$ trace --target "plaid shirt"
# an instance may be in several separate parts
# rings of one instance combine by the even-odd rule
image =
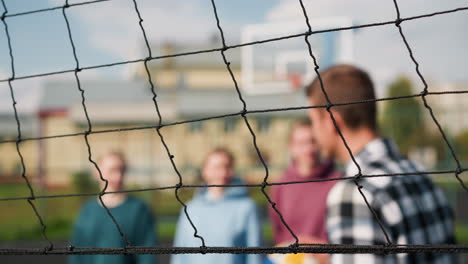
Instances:
[[[406,175],[402,176],[365,178],[359,179],[359,183],[363,186],[362,190],[369,203],[381,221],[390,239],[393,244],[454,244],[454,224],[453,213],[443,192],[435,186],[427,175]],[[356,185],[353,181],[345,180],[336,184],[331,191],[327,199],[327,228],[329,244],[382,245],[387,243],[384,233],[359,192]],[[385,139],[378,138],[367,144],[365,148],[354,157],[360,166],[363,175],[402,173],[421,171],[415,164],[401,156],[392,141]],[[386,255],[368,254],[331,254],[331,263],[443,263],[456,263],[456,254],[428,253],[426,254],[390,254]],[[351,176],[359,172],[352,160],[346,167],[346,175]]]

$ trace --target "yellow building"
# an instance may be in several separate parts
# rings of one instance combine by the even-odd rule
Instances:
[[[153,60],[149,63],[150,73],[154,82],[158,88],[169,89],[174,89],[182,86],[189,89],[229,89],[234,88],[233,81],[219,52],[206,52],[204,53],[164,58]],[[160,46],[156,46],[152,48],[153,56],[165,56],[201,50],[207,50],[219,48],[221,44],[215,45],[212,43],[204,43],[200,44],[192,43],[188,45],[172,43],[167,43]],[[235,78],[240,81],[240,49],[237,48],[226,51],[226,55]],[[134,79],[147,80],[148,76],[143,63],[134,65],[133,70]]]
[[[164,126],[161,131],[185,183],[190,183],[198,180],[199,167],[206,153],[218,146],[225,146],[235,153],[238,173],[251,182],[261,182],[265,174],[253,145],[253,138],[244,121],[239,114],[244,108],[218,51],[195,55],[156,60],[150,64],[150,70],[155,86],[156,98]],[[134,81],[81,81],[81,87],[84,91],[86,108],[91,122],[93,133],[88,136],[93,160],[97,160],[103,153],[113,150],[124,151],[129,163],[129,182],[136,184],[172,185],[178,183],[178,178],[155,128],[159,121],[145,69],[142,63],[135,67]],[[81,95],[74,80],[54,81],[44,83],[39,107],[37,136],[71,135],[32,142],[37,147],[30,151],[35,161],[28,165],[31,176],[45,179],[48,185],[61,185],[70,183],[72,174],[84,170],[91,171],[92,165],[88,159],[88,150],[83,135],[89,128],[84,112]],[[255,133],[257,141],[263,156],[268,163],[270,176],[274,179],[288,163],[288,157],[286,141],[290,123],[296,118],[305,116],[305,110],[247,114],[247,118]],[[248,111],[303,106],[308,105],[302,91],[285,94],[243,95]],[[239,79],[239,53],[235,49],[227,52],[235,76]],[[159,54],[183,53],[184,47],[164,46]],[[212,117],[219,117],[194,123],[188,121]],[[117,129],[121,131],[108,131]]]
[[[239,172],[248,176],[250,181],[260,181],[264,174],[253,146],[253,138],[244,121],[239,115],[202,121],[192,122],[187,121],[239,113],[243,108],[235,91],[228,89],[192,89],[181,87],[177,89],[157,89],[157,100],[164,127],[160,130],[183,177],[189,183],[197,179],[198,168],[207,152],[217,146],[226,146],[235,153]],[[178,178],[173,169],[167,154],[155,129],[159,121],[148,84],[142,81],[119,82],[113,81],[82,81],[82,87],[85,91],[86,106],[94,132],[104,131],[106,133],[94,133],[89,136],[92,156],[96,159],[104,153],[111,150],[120,150],[126,154],[130,165],[130,180],[135,183],[152,183],[160,185],[174,184],[178,182]],[[73,90],[75,85],[72,81],[47,83],[41,106],[40,124],[43,136],[84,133],[88,128],[79,93]],[[90,168],[84,134],[44,140],[43,147],[38,150],[43,160],[43,173],[50,184],[64,184],[69,182],[71,173]],[[278,170],[287,164],[286,140],[291,120],[305,112],[289,111],[246,115],[248,120],[254,130],[263,156],[269,163],[273,177],[278,174]],[[275,108],[303,105],[302,94],[278,95],[244,96],[249,110]],[[122,129],[122,131],[107,132],[114,129]],[[126,129],[135,127],[139,129]]]
[[[6,112],[4,113],[0,113],[0,141],[3,141],[0,144],[0,182],[21,181],[22,167],[20,157],[18,154],[16,146],[16,141],[18,137],[18,126],[13,112]],[[37,150],[38,142],[34,141],[21,141],[19,145],[19,149],[26,167],[26,176],[30,176],[34,177],[38,163]],[[21,135],[23,139],[32,137],[36,135],[37,127],[37,122],[33,113],[20,113],[19,116]]]

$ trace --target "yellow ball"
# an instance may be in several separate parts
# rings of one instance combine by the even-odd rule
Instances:
[[[296,253],[298,254],[272,254],[268,255],[268,259],[274,264],[318,264],[318,261],[312,256],[308,254],[300,253]]]

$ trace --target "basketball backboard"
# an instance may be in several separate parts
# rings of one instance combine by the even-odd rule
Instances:
[[[242,46],[241,51],[241,66],[242,86],[245,91],[252,94],[273,93],[291,92],[299,89],[315,77],[313,59],[309,56],[307,46],[303,35],[281,40],[252,45]],[[353,58],[353,30],[343,30],[331,32],[312,34],[309,39],[313,51],[321,68],[327,67],[337,63],[351,63]],[[242,43],[248,43],[252,42],[304,33],[307,28],[304,20],[291,21],[248,25],[243,28],[241,36]],[[322,19],[310,20],[312,31],[340,28],[352,26],[351,21],[344,17],[331,17]]]

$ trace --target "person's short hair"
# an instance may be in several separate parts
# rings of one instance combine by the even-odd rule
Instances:
[[[301,118],[294,121],[289,132],[288,138],[288,142],[291,142],[293,136],[295,132],[298,128],[307,127],[309,127],[309,129],[312,125],[312,123],[310,119],[308,118]]]
[[[127,168],[127,162],[124,154],[123,153],[123,152],[116,150],[112,150],[112,151],[104,153],[103,155],[99,157],[98,162],[99,163],[101,163],[105,158],[110,157],[116,157],[121,160],[124,166],[123,168],[124,172]]]
[[[357,102],[369,100],[372,102],[357,103],[340,106],[333,106],[332,109],[338,113],[343,119],[346,125],[352,129],[363,127],[367,127],[376,130],[377,128],[377,110],[375,101],[375,93],[373,83],[367,72],[355,66],[349,65],[337,65],[326,69],[320,73],[324,88],[332,104],[336,104],[352,102]],[[317,76],[306,88],[306,93],[308,97],[312,97],[316,105],[327,105],[328,103],[323,93],[320,82]]]
[[[234,166],[235,160],[234,156],[231,151],[224,147],[217,147],[212,150],[206,155],[204,160],[202,164],[202,168],[205,167],[206,163],[210,156],[214,155],[215,154],[220,154],[224,155],[228,158],[229,164],[229,165],[232,169]]]

